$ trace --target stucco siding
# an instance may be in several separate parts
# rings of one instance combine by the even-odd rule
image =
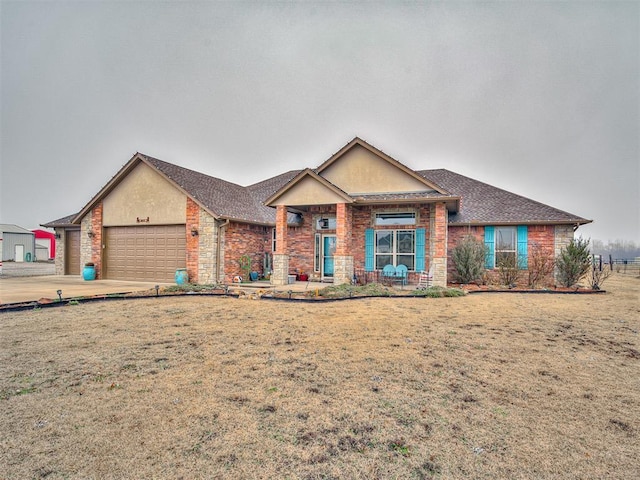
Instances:
[[[186,195],[179,190],[147,165],[141,163],[132,170],[103,200],[103,226],[129,226],[143,223],[151,225],[182,224],[186,223]]]

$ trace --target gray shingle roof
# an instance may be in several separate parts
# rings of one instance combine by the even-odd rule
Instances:
[[[275,210],[262,204],[262,201],[289,181],[299,171],[292,171],[271,178],[248,187],[244,187],[218,178],[213,177],[144,155],[138,154],[178,185],[188,194],[214,214],[219,217],[261,224],[275,224]]]
[[[583,224],[591,221],[575,215],[473,179],[444,169],[424,170],[416,172],[452,193],[461,197],[461,210],[449,218],[449,224],[472,224],[551,223]]]
[[[582,224],[591,222],[576,215],[566,212],[470,178],[444,169],[415,171],[416,173],[455,197],[461,197],[461,207],[459,212],[450,216],[449,223],[454,224],[566,223],[571,224]],[[143,159],[176,184],[194,199],[218,217],[267,225],[275,223],[275,209],[264,205],[264,201],[296,177],[303,170],[292,170],[246,187],[182,167],[142,154],[137,154]],[[424,192],[417,194],[396,194],[362,195],[353,196],[356,201],[412,200],[414,196],[417,201],[429,198],[451,198],[436,192]],[[56,227],[69,226],[78,214],[74,214],[43,224],[44,227]],[[295,223],[295,215],[291,214],[288,222]]]
[[[71,226],[73,219],[79,214],[74,212],[74,214],[66,216],[56,220],[51,221],[47,223],[41,224],[41,226],[49,228]]]

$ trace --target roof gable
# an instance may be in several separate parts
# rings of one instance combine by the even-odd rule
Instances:
[[[305,169],[278,191],[263,202],[269,206],[273,207],[278,205],[295,206],[317,205],[341,203],[352,203],[353,201],[347,194],[325,179],[309,169]]]
[[[350,195],[392,194],[426,192],[449,193],[439,188],[411,169],[356,136],[354,139],[316,169],[317,174]]]

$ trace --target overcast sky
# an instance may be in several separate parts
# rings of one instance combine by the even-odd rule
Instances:
[[[446,168],[595,221],[578,232],[600,240],[626,239],[640,242],[640,2],[380,3],[375,4],[166,2],[8,2],[1,3],[1,140],[0,223],[14,223],[29,228],[79,211],[137,151],[246,186],[288,170],[317,166],[357,135],[414,169]]]

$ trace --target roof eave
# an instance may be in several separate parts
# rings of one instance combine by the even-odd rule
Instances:
[[[508,226],[515,225],[576,225],[578,226],[588,224],[593,222],[593,220],[583,219],[569,219],[567,220],[544,220],[522,221],[502,221],[498,220],[490,221],[471,221],[449,222],[449,224],[454,224],[466,226],[485,226],[504,225]]]

